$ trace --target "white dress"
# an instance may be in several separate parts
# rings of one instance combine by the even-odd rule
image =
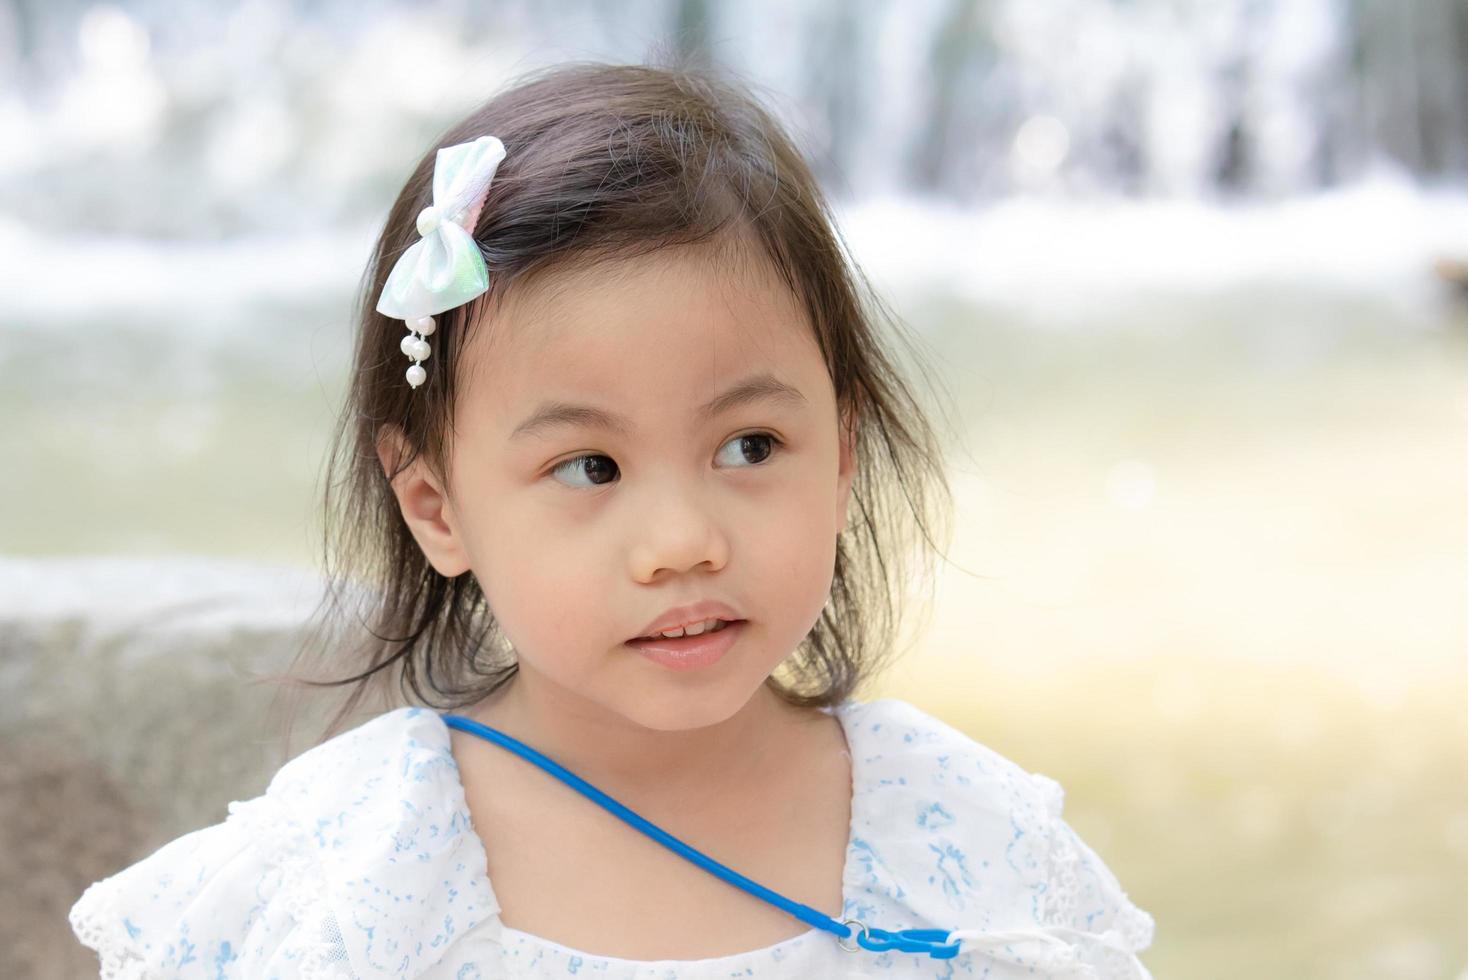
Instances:
[[[875,952],[819,927],[774,945],[733,955],[693,960],[633,961],[576,950],[504,925],[441,715],[424,707],[398,707],[302,753],[279,769],[262,796],[230,803],[225,821],[184,835],[127,868],[89,886],[69,913],[76,937],[99,953],[103,979],[246,978],[250,980],[478,980],[585,977],[601,980],[691,980],[828,977],[1152,980],[1136,953],[1152,943],[1154,919],[1130,902],[1113,874],[1062,818],[1060,784],[1021,767],[905,701],[887,698],[835,707],[852,751],[853,792],[841,911],[833,920],[857,919],[872,929],[950,929],[959,951],[948,959],[894,950]]]

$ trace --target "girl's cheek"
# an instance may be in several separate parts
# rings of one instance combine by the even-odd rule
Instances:
[[[834,525],[834,505],[808,494],[790,500],[782,506],[762,514],[757,521],[751,522],[749,534],[761,542],[759,549],[747,552],[751,559],[765,568],[769,574],[783,580],[787,587],[798,587],[799,583],[811,582],[832,575],[835,550],[835,532],[827,533]],[[741,534],[742,544],[750,539]]]

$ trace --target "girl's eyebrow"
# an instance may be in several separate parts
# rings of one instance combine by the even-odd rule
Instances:
[[[554,401],[544,403],[514,429],[509,438],[515,439],[528,435],[538,435],[560,426],[586,427],[604,429],[625,437],[635,428],[626,416],[591,406]],[[768,399],[791,404],[807,404],[807,399],[799,390],[767,372],[746,378],[716,396],[697,410],[696,417],[703,423],[735,407],[754,401]]]

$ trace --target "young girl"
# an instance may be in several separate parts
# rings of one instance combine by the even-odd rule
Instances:
[[[392,676],[438,710],[403,705],[329,738],[282,766],[262,796],[229,804],[227,820],[181,837],[87,890],[70,912],[73,930],[100,955],[104,978],[527,978],[1150,977],[1136,953],[1150,945],[1154,923],[1061,817],[1062,790],[902,700],[853,698],[893,643],[913,525],[931,546],[924,504],[943,481],[937,442],[880,334],[810,170],[772,116],[738,85],[704,70],[574,63],[530,75],[455,125],[418,163],[390,212],[365,280],[354,375],[339,444],[351,469],[339,553],[363,581],[369,639],[344,685]]]

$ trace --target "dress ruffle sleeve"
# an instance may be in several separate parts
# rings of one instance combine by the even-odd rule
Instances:
[[[435,713],[411,707],[388,712],[297,756],[277,772],[264,795],[229,804],[227,820],[179,837],[142,860],[88,887],[68,916],[77,939],[99,953],[102,980],[410,980],[431,974],[444,959],[494,961],[499,934],[498,904],[486,876],[484,852],[469,822],[446,729]]]
[[[322,880],[311,855],[289,841],[275,801],[265,796],[231,803],[227,820],[178,837],[142,860],[89,886],[68,914],[76,938],[98,953],[101,980],[183,980],[187,978],[250,977],[349,978],[339,937],[333,937],[334,925],[322,920],[323,904],[314,900]]]
[[[955,930],[949,940],[961,940],[961,950],[1031,967],[1050,980],[1152,980],[1152,976],[1137,954],[1151,945],[1155,930],[1154,918],[1131,901],[1114,874],[1062,817],[1064,790],[1057,781],[1036,772],[1026,775],[1040,796],[1039,821],[1027,831],[1035,838],[1039,886],[1036,891],[1038,926],[1009,930]]]
[[[858,828],[882,841],[883,863],[873,862],[859,882],[866,900],[854,914],[870,912],[875,923],[945,929],[965,970],[997,980],[1152,980],[1137,954],[1153,942],[1153,918],[1131,902],[1112,871],[1062,817],[1064,790],[1058,782],[1024,767],[930,714],[898,699],[882,699],[869,704],[862,770],[870,784],[863,812],[882,814],[883,827]]]

